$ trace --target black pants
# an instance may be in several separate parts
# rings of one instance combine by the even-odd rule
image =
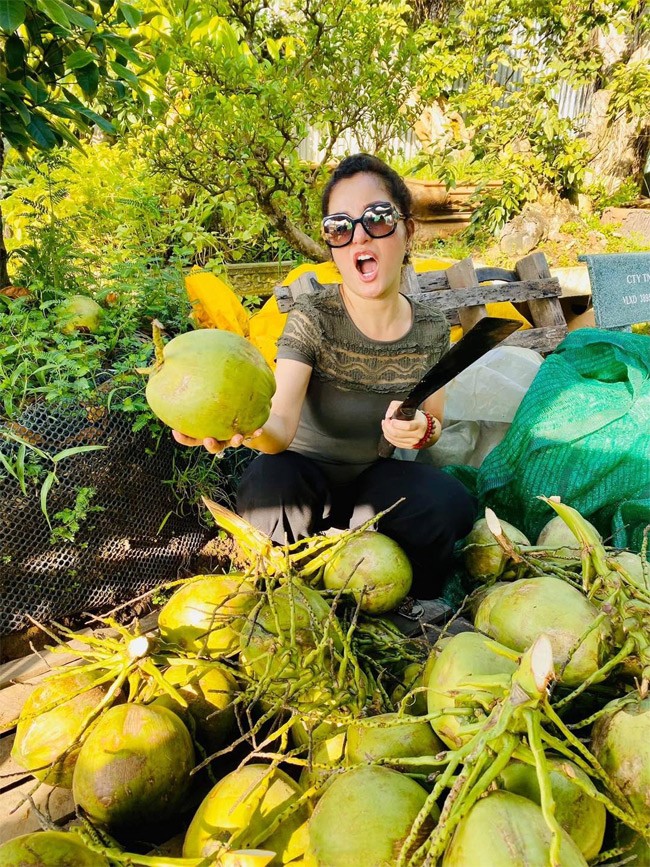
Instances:
[[[262,454],[255,458],[243,475],[237,491],[237,512],[277,543],[292,542],[331,527],[357,527],[402,498],[405,500],[380,520],[376,529],[397,541],[410,558],[414,572],[412,594],[420,598],[434,598],[440,594],[441,586],[451,567],[454,544],[469,533],[476,515],[476,501],[459,481],[435,467],[397,459],[381,459],[360,474],[353,482],[343,486],[332,486],[320,466],[309,458],[287,450],[275,455]]]

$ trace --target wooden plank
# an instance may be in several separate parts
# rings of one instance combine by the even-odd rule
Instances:
[[[561,292],[561,288],[555,277],[542,280],[472,286],[458,289],[435,290],[419,293],[413,296],[415,300],[435,303],[445,312],[479,304],[483,304],[509,301],[515,303],[520,303],[536,298],[557,298]]]
[[[537,327],[561,327],[566,325],[566,320],[558,297],[554,299],[545,298],[543,299],[530,299],[528,304],[533,322]],[[523,280],[537,280],[551,277],[550,272],[544,253],[533,253],[516,263],[516,270],[519,277]]]
[[[411,296],[420,291],[418,276],[410,263],[402,266],[399,291],[404,294]]]
[[[21,835],[42,829],[39,820],[28,801],[20,805],[20,803],[36,784],[34,780],[31,780],[0,794],[0,844]],[[53,788],[42,784],[33,795],[33,801],[37,808],[43,812],[48,813],[54,821],[61,822],[68,821],[74,814],[74,803],[70,789]]]
[[[419,293],[426,293],[432,291],[447,289],[449,288],[449,283],[446,271],[432,271],[417,274]]]
[[[0,791],[14,786],[23,778],[27,778],[29,775],[24,769],[19,767],[11,757],[11,750],[13,746],[14,739],[14,735],[6,735],[0,739]]]
[[[478,280],[472,259],[468,258],[447,269],[447,274],[450,290],[473,287],[478,284]],[[465,333],[470,329],[481,319],[488,316],[484,301],[468,306],[464,303],[458,310],[460,321]]]
[[[530,330],[516,332],[507,338],[502,345],[511,346],[517,346],[525,348],[533,349],[544,355],[548,354],[554,350],[559,342],[567,335],[568,329],[566,324],[563,326],[554,326],[530,329]]]

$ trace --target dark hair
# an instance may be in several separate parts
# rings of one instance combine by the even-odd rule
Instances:
[[[410,192],[403,179],[398,173],[376,156],[364,153],[359,153],[344,158],[332,173],[323,191],[321,200],[322,216],[326,216],[329,212],[329,203],[332,190],[339,181],[353,176],[360,173],[370,173],[378,176],[385,186],[390,196],[402,214],[407,218],[411,216],[412,201]]]

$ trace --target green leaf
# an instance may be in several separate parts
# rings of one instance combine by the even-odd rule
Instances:
[[[66,65],[69,70],[73,70],[81,68],[95,62],[95,55],[84,49],[78,49],[70,54],[66,59]]]
[[[29,123],[31,119],[31,115],[29,110],[20,96],[6,92],[6,89],[5,92],[0,94],[0,99],[4,104],[9,106],[17,112],[21,120],[26,127]]]
[[[18,481],[18,477],[14,469],[6,457],[0,451],[0,462],[4,467],[7,473],[8,473],[14,478]]]
[[[28,148],[31,142],[30,138],[26,131],[26,126],[20,122],[20,119],[6,111],[0,113],[0,129],[2,133],[13,147],[20,152],[24,152]]]
[[[96,22],[90,17],[80,12],[72,7],[67,3],[61,2],[61,5],[71,23],[85,30],[94,31],[96,30]]]
[[[57,0],[37,0],[37,7],[52,21],[67,30],[70,30],[70,22],[62,4]]]
[[[22,69],[24,65],[26,56],[25,47],[19,35],[13,32],[7,39],[5,45],[5,58],[7,63],[7,67],[10,72]]]
[[[99,71],[98,67],[95,63],[91,63],[75,71],[75,77],[79,85],[86,96],[94,97],[97,92],[99,84]]]
[[[67,103],[59,102],[48,102],[43,105],[42,108],[55,116],[74,120],[76,112],[69,107]]]
[[[131,62],[137,65],[142,66],[145,62],[141,56],[131,45],[128,41],[113,34],[102,33],[101,36],[104,41],[113,47],[116,53],[121,55]]]
[[[116,132],[115,126],[109,121],[96,112],[82,105],[72,105],[71,107],[79,114],[90,120],[107,133],[112,134]]]
[[[26,13],[26,6],[23,0],[0,0],[0,29],[10,33],[14,31],[24,22]]]
[[[20,487],[23,494],[26,495],[27,491],[25,481],[25,464],[26,446],[24,443],[19,446],[17,458],[15,466],[17,479]]]
[[[83,153],[84,149],[79,140],[67,126],[56,121],[52,121],[51,124],[52,128],[61,136],[61,138]],[[81,126],[80,122],[80,118],[78,115],[72,119],[77,127]]]
[[[109,447],[102,445],[90,445],[86,446],[71,447],[63,450],[52,457],[52,460],[55,464],[66,458],[87,452],[100,450],[104,450]]]
[[[40,496],[40,502],[41,510],[46,519],[49,526],[51,527],[50,519],[47,510],[47,500],[49,492],[54,482],[57,480],[54,471],[50,471],[46,477],[41,489]]]
[[[118,77],[128,82],[135,88],[139,88],[139,82],[137,76],[125,66],[115,61],[111,61],[110,64],[111,67]]]
[[[59,138],[45,118],[38,114],[32,113],[30,123],[26,125],[26,130],[31,137],[35,145],[41,149],[48,151],[60,143]]]
[[[25,86],[31,98],[34,105],[40,105],[46,102],[48,98],[48,90],[37,80],[29,78],[25,78]]]
[[[136,8],[127,3],[119,2],[119,8],[130,27],[135,28],[139,25],[142,19],[142,13]]]
[[[161,74],[165,75],[168,73],[171,66],[171,57],[168,53],[164,53],[156,56],[156,66]]]

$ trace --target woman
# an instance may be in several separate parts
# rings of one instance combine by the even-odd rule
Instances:
[[[278,543],[289,542],[330,527],[356,527],[403,498],[379,523],[377,529],[396,540],[408,554],[414,568],[413,594],[427,600],[436,597],[451,565],[454,543],[470,531],[475,515],[475,502],[460,482],[436,468],[411,461],[378,458],[377,447],[381,431],[392,445],[401,449],[427,449],[439,439],[445,398],[442,390],[427,399],[410,422],[391,417],[410,389],[449,347],[449,328],[443,314],[431,304],[419,304],[400,293],[402,265],[407,262],[415,225],[410,215],[410,192],[399,175],[376,157],[361,153],[344,159],[333,173],[322,195],[322,234],[343,280],[338,288],[299,297],[278,343],[276,378],[277,387],[268,421],[250,437],[235,436],[228,444],[209,439],[202,442],[211,453],[242,443],[261,452],[244,473],[237,492],[238,512]],[[177,441],[188,446],[201,443],[174,431]]]

